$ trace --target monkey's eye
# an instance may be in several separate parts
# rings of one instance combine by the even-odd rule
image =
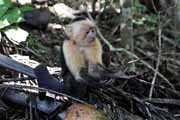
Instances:
[[[87,35],[89,32],[94,33],[95,32],[94,29],[91,29],[87,31],[86,32]]]
[[[88,32],[90,31],[86,31],[86,34],[90,33]]]

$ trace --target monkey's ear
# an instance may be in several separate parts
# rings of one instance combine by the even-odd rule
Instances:
[[[65,29],[65,32],[68,37],[71,37],[72,35],[72,25],[67,25]]]

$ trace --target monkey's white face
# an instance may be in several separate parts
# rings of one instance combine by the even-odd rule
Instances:
[[[70,25],[71,28],[69,28],[71,32],[71,35],[68,37],[72,38],[73,38],[73,39],[76,43],[76,44],[84,46],[90,45],[90,43],[92,43],[94,41],[96,37],[96,33],[94,29],[94,24],[89,20],[84,20],[82,21],[76,22]]]

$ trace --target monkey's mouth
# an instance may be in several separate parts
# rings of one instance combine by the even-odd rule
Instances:
[[[95,41],[95,37],[87,37],[87,42],[90,43],[94,41]]]

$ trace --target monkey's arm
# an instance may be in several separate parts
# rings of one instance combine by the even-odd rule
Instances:
[[[88,61],[92,64],[102,64],[100,65],[104,64],[102,62],[102,54],[103,50],[102,52],[102,46],[99,40],[97,38],[92,45],[90,47],[86,48],[85,53],[86,59],[88,59]]]
[[[106,79],[104,80],[108,79],[123,80],[128,80],[136,78],[138,75],[127,75],[123,72],[120,70],[113,71],[112,69],[109,69],[104,66],[100,64],[97,64],[93,70],[95,70],[91,73],[93,73],[97,76],[98,74],[98,78],[101,79]]]

